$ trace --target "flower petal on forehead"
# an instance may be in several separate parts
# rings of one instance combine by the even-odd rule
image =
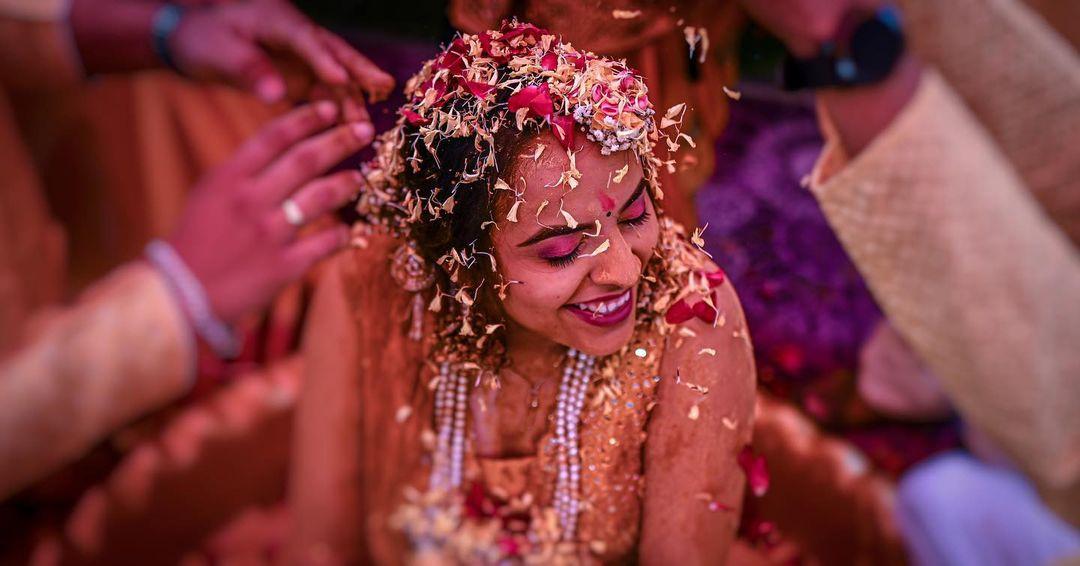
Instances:
[[[567,226],[572,229],[577,227],[578,223],[574,218],[569,212],[565,210],[560,210],[567,223]]]
[[[628,172],[629,168],[629,164],[626,164],[621,168],[616,171],[612,179],[615,182],[619,184]]]

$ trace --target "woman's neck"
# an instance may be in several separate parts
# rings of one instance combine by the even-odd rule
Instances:
[[[506,333],[506,343],[508,367],[518,374],[533,383],[538,381],[559,376],[558,369],[565,357],[566,347],[534,332],[520,327],[508,325]]]

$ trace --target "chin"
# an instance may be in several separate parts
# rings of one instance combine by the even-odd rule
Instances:
[[[600,331],[590,329],[573,333],[567,345],[581,352],[597,357],[602,357],[615,354],[628,344],[633,336],[635,322],[634,317],[630,317],[623,323],[616,327]]]

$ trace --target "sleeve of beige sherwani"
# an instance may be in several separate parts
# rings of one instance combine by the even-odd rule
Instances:
[[[831,224],[896,329],[942,380],[943,387],[967,421],[994,439],[1042,489],[1048,501],[1077,522],[1078,505],[1063,510],[1058,502],[1076,497],[1080,463],[1080,256],[1059,227],[1047,216],[987,132],[935,71],[927,71],[912,101],[866,149],[848,163],[823,111],[827,145],[811,177],[811,187]]]
[[[145,263],[134,263],[120,268],[86,292],[72,308],[46,314],[32,325],[36,330],[0,363],[0,500],[72,461],[112,431],[148,411],[180,397],[190,388],[194,369],[194,344],[188,324],[161,276]]]
[[[1076,242],[1080,242],[1080,60],[1075,49],[1021,0],[900,0],[914,51],[936,68],[948,84],[992,136],[996,145],[1050,217]],[[1065,1],[1055,11],[1080,22],[1080,2]]]

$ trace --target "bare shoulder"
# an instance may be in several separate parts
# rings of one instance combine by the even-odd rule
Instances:
[[[677,426],[692,426],[697,419],[716,421],[729,429],[739,428],[739,435],[748,435],[755,397],[756,377],[752,347],[745,317],[735,289],[725,277],[720,284],[712,288],[710,296],[692,295],[683,299],[695,316],[678,321],[667,339],[660,369],[661,376],[660,397],[676,407],[677,414],[668,413]]]
[[[694,315],[684,320],[676,320],[674,330],[669,334],[661,367],[662,374],[674,377],[679,369],[695,367],[711,367],[717,370],[748,363],[752,366],[753,352],[746,320],[737,293],[729,281],[725,277],[722,282],[711,290],[711,295],[693,294],[682,300]],[[706,371],[705,373],[715,377],[716,371]]]

